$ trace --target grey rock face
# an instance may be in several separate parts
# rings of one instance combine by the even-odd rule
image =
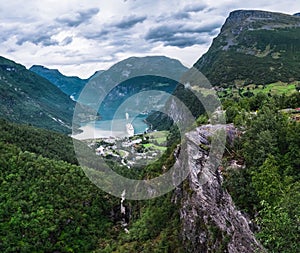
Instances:
[[[263,29],[268,30],[276,28],[280,28],[299,27],[300,25],[300,18],[296,15],[291,15],[280,13],[263,11],[251,10],[238,10],[230,13],[229,17],[227,19],[221,30],[222,32],[229,31],[234,35],[238,35],[244,30],[250,29],[255,30]]]
[[[209,146],[212,133],[225,126],[218,126],[206,125],[186,134],[187,141],[183,150],[186,150],[187,154],[184,161],[177,161],[177,166],[189,166],[190,173],[187,179],[183,184],[183,189],[181,195],[181,207],[180,214],[182,222],[182,236],[187,252],[228,252],[232,253],[253,252],[264,252],[263,248],[255,238],[253,233],[249,227],[249,221],[235,206],[228,192],[222,188],[222,176],[218,167],[211,158],[207,148],[202,148]],[[226,131],[230,135],[236,131],[232,125],[226,125]]]

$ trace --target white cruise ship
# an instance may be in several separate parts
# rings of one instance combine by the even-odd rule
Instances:
[[[126,130],[129,136],[129,137],[134,136],[134,128],[132,124],[131,123],[127,123],[126,126]]]

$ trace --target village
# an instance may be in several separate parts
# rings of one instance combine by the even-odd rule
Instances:
[[[89,145],[90,147],[94,149],[96,154],[102,157],[107,159],[111,159],[120,162],[124,167],[131,168],[135,166],[145,165],[158,159],[167,148],[167,139],[168,131],[153,131],[153,132],[135,135],[134,136],[118,138],[119,137],[113,137],[97,139],[93,140]]]

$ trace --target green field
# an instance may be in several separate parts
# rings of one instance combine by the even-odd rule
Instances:
[[[296,87],[300,87],[300,81],[295,81],[291,83],[278,82],[265,85],[259,85],[253,84],[242,87],[238,87],[238,85],[234,86],[236,87],[227,88],[221,91],[218,91],[218,96],[223,98],[230,97],[236,97],[247,96],[247,92],[251,92],[255,95],[259,93],[269,94],[273,95],[276,94],[281,95],[286,94],[284,95],[289,95],[297,91]]]
[[[170,132],[167,131],[155,131],[157,132],[152,132],[145,135],[148,136],[151,141],[151,142],[155,141],[159,144],[158,145],[164,144],[162,143],[166,142],[168,133]]]
[[[155,150],[164,151],[168,148],[164,146],[158,146],[154,144],[150,143],[147,144],[143,144],[143,146],[146,148],[151,148]]]
[[[154,150],[164,151],[168,148],[165,146],[164,145],[166,144],[167,138],[169,132],[167,131],[155,131],[157,132],[152,132],[145,135],[145,137],[149,137],[149,143],[142,145],[146,148],[150,148]]]
[[[298,81],[293,83],[287,84],[289,83],[278,82],[267,85],[265,87],[262,85],[257,86],[259,87],[255,87],[253,84],[251,88],[250,89],[252,88],[254,94],[256,94],[260,92],[266,93],[277,94],[284,94],[288,95],[294,92],[296,92],[296,86],[300,84],[300,82]]]

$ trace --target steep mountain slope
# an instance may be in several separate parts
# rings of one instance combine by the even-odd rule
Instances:
[[[90,80],[97,77],[103,73],[104,72],[106,71],[104,70],[99,70],[97,71],[93,74],[93,75],[88,78],[88,80]]]
[[[81,91],[85,85],[88,81],[88,79],[80,79],[79,77],[71,76],[73,77],[66,76],[62,74],[56,69],[49,69],[43,66],[39,65],[33,65],[29,70],[34,72],[42,77],[43,77],[55,85],[65,93],[70,96],[71,96],[71,98],[76,100],[78,97]]]
[[[0,189],[1,193],[0,204],[0,252],[91,252],[98,247],[98,240],[106,235],[111,223],[109,216],[113,202],[118,203],[116,199],[105,197],[105,193],[92,184],[84,174],[81,168],[62,161],[52,160],[29,152],[25,152],[13,145],[0,142],[0,164],[1,180]]]
[[[30,124],[35,126],[62,132],[70,132],[71,122],[75,103],[64,93],[50,82],[36,74],[28,70],[23,66],[0,56],[0,117],[4,118],[11,121]]]
[[[19,148],[24,152],[26,151],[35,153],[35,154],[52,159],[58,160],[62,160],[72,164],[78,164],[74,150],[73,146],[73,142],[72,138],[64,134],[44,129],[36,128],[31,126],[9,122],[3,119],[0,119],[0,142],[8,144],[14,145]]]
[[[114,114],[119,106],[126,100],[134,95],[144,91],[162,91],[168,93],[172,93],[177,84],[177,81],[187,69],[179,61],[162,56],[150,56],[146,57],[131,57],[116,64],[106,71],[95,75],[84,88],[78,101],[92,106],[99,111],[101,116],[105,119],[110,119]],[[145,105],[143,103],[149,97],[148,94],[145,98],[137,97],[132,100],[128,109],[128,112],[141,108]],[[162,105],[165,100],[154,94],[151,102],[153,107],[158,107]],[[100,108],[98,108],[100,100],[102,102]]]
[[[148,56],[146,57],[131,57],[117,63],[110,68],[106,71],[102,73],[97,77],[99,77],[98,82],[102,82],[105,84],[109,82],[119,83],[133,77],[137,77],[144,74],[146,71],[148,75],[165,76],[171,76],[175,79],[179,79],[183,73],[188,69],[177,60],[173,59],[163,56]]]
[[[265,84],[280,81],[287,82],[300,79],[300,17],[297,15],[289,15],[262,11],[242,10],[231,12],[223,26],[220,33],[214,40],[209,50],[193,65],[202,72],[210,81],[214,85],[220,85],[227,86],[231,84],[243,85],[252,83],[257,84]]]
[[[144,76],[132,78],[126,81],[121,83],[109,92],[103,101],[100,107],[99,112],[103,119],[111,119],[116,111],[118,110],[118,117],[123,118],[126,112],[130,115],[133,115],[141,113],[146,113],[148,112],[147,108],[155,109],[159,110],[164,104],[167,98],[167,93],[171,94],[175,89],[177,85],[177,82],[173,80],[167,78],[148,75],[149,76]],[[166,93],[163,94],[157,93],[158,91]],[[148,93],[142,93],[144,92],[150,92]],[[127,101],[127,99],[131,99]]]

